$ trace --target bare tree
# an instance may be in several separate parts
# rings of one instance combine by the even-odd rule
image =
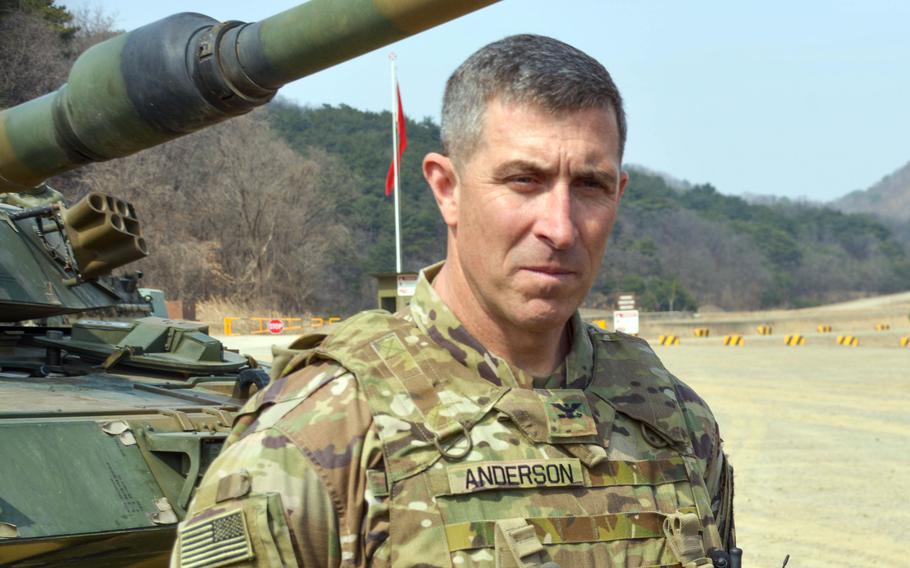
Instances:
[[[761,303],[762,290],[772,282],[772,275],[750,237],[738,234],[728,225],[700,217],[692,211],[677,209],[650,211],[627,209],[623,211],[618,233],[607,249],[604,269],[598,279],[598,286],[603,287],[608,279],[620,282],[626,274],[644,278],[655,277],[676,277],[681,284],[694,295],[699,304],[711,304],[729,309],[758,308]]]
[[[14,12],[0,19],[0,82],[0,108],[16,105],[54,90],[64,82],[71,60],[64,55],[65,49],[64,42],[51,25],[37,17],[18,12]]]
[[[270,306],[274,309],[297,310],[346,306],[354,300],[348,294],[358,286],[337,281],[332,264],[340,258],[350,258],[352,247],[350,232],[334,212],[344,190],[344,176],[337,160],[321,153],[301,156],[271,134],[261,111],[129,157],[90,168],[80,181],[84,191],[88,188],[111,192],[133,201],[141,216],[153,255],[141,264],[148,282],[167,288],[169,295],[196,298],[220,297],[250,305]]]

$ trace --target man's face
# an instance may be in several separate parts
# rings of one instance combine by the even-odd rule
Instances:
[[[612,111],[593,109],[551,114],[532,106],[509,104],[493,99],[485,111],[481,142],[471,156],[457,168],[449,205],[440,202],[451,238],[447,270],[459,271],[468,290],[456,290],[460,294],[467,294],[495,321],[541,331],[564,325],[586,295],[599,268],[628,177],[620,168],[617,121]]]

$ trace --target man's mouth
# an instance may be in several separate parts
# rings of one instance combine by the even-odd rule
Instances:
[[[562,267],[544,266],[529,266],[522,269],[536,275],[557,279],[566,279],[574,275],[575,271]]]

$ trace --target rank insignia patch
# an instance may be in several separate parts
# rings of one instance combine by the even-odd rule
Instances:
[[[185,568],[214,568],[254,557],[244,515],[241,509],[227,512],[199,523],[183,527],[179,530],[180,548],[180,567]]]
[[[551,437],[559,438],[593,436],[597,434],[596,424],[593,419],[592,412],[584,392],[580,390],[571,389],[549,390],[542,389],[535,392],[544,399],[549,433]]]
[[[582,402],[566,403],[553,402],[552,405],[560,412],[557,416],[560,418],[572,419],[581,417],[583,415],[578,410],[581,406]]]

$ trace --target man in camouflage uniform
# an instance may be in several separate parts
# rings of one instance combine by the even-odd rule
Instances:
[[[482,48],[459,67],[446,85],[442,129],[444,154],[427,154],[422,167],[448,229],[447,261],[422,271],[410,308],[402,313],[366,312],[347,320],[331,336],[298,339],[295,357],[282,362],[285,375],[249,401],[238,417],[223,451],[208,471],[180,528],[173,559],[174,566],[497,566],[686,566],[725,565],[724,551],[733,546],[732,479],[715,422],[703,400],[666,370],[643,340],[586,326],[576,312],[597,273],[628,176],[620,167],[626,130],[621,98],[606,69],[582,52],[548,37],[513,36]]]

